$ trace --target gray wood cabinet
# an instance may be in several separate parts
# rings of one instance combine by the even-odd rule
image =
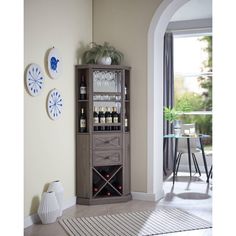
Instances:
[[[130,67],[114,65],[109,66],[97,65],[78,65],[75,67],[76,77],[75,90],[76,96],[76,192],[78,204],[99,204],[121,202],[131,200],[130,187]],[[99,112],[99,117],[94,118],[94,106]],[[107,109],[106,117],[103,120],[102,110]],[[86,96],[81,100],[80,93],[84,93],[86,90]],[[81,90],[81,80],[86,82],[84,83]],[[111,108],[115,113],[109,115]],[[81,119],[81,112],[83,109],[84,114]],[[80,128],[83,124],[83,129]]]

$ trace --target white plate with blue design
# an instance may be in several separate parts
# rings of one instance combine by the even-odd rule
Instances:
[[[55,120],[59,118],[61,116],[63,107],[63,99],[61,94],[59,90],[55,89],[54,89],[49,92],[47,102],[47,109],[49,117],[53,120]]]
[[[42,90],[44,86],[44,81],[45,81],[43,73],[40,66],[34,63],[31,63],[26,72],[26,84],[28,91],[31,96],[35,96],[39,95]]]
[[[61,73],[61,69],[62,65],[60,56],[57,49],[56,48],[52,48],[49,52],[48,57],[48,71],[51,78],[55,79],[59,78]]]

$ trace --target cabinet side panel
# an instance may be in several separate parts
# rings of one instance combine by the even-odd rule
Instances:
[[[81,135],[77,135],[76,150],[76,193],[77,197],[85,198],[89,198],[90,194],[91,187],[90,186],[90,136],[85,134]]]
[[[123,168],[124,174],[123,173],[124,178],[123,191],[124,189],[123,194],[126,195],[130,193],[130,135],[129,133],[125,133],[124,136],[124,164]]]

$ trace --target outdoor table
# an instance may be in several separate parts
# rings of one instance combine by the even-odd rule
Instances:
[[[163,144],[164,152],[166,147],[166,142],[168,138],[171,138],[175,140],[175,150],[174,155],[173,174],[173,185],[175,181],[175,173],[177,156],[178,148],[178,140],[181,139],[186,139],[187,143],[188,155],[189,168],[190,176],[190,179],[192,175],[191,166],[191,160],[190,143],[190,139],[199,139],[201,148],[202,155],[206,176],[208,176],[208,171],[207,166],[204,149],[203,140],[210,137],[210,135],[203,134],[187,135],[182,135],[178,136],[174,134],[167,134],[169,135],[164,135],[164,146]]]

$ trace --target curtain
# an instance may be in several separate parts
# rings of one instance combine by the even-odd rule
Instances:
[[[164,71],[163,79],[164,77],[163,86],[164,86],[163,90],[163,107],[165,106],[169,107],[173,107],[174,97],[174,78],[173,57],[173,34],[171,33],[165,33],[164,40],[164,64],[163,73]],[[168,175],[172,173],[173,159],[173,140],[171,139],[167,139],[166,142],[166,147],[163,154],[163,166],[164,174]],[[167,134],[173,133],[173,128],[171,124],[167,121],[164,118],[163,123],[163,131],[164,135]]]

